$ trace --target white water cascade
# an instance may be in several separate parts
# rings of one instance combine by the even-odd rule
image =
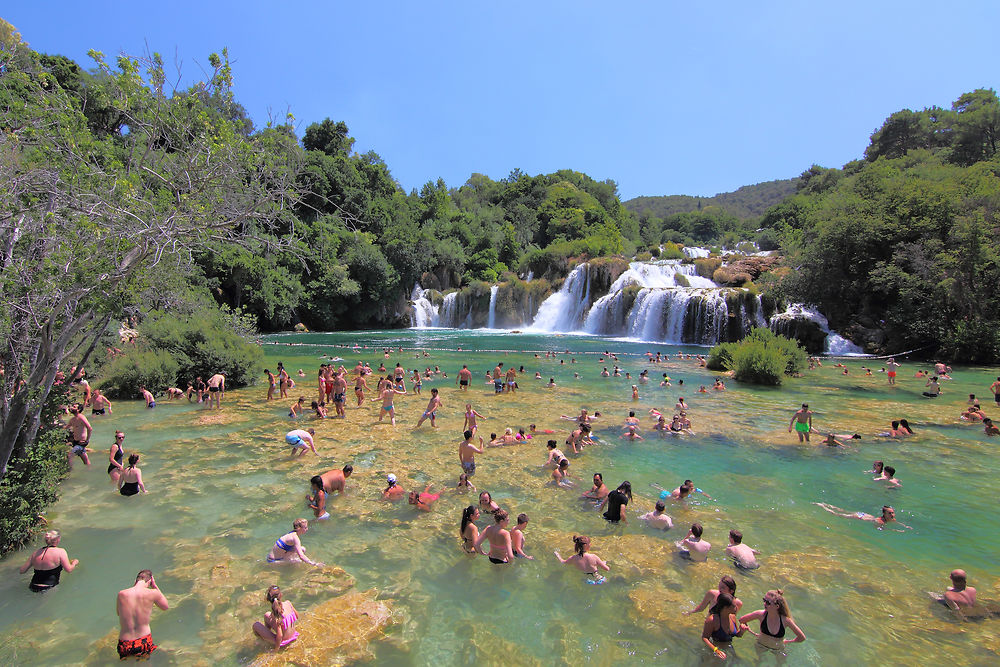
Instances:
[[[492,285],[490,289],[490,298],[488,312],[488,321],[487,328],[491,329],[495,329],[496,303],[496,296],[499,289],[499,285]]]
[[[439,325],[439,310],[426,296],[428,290],[424,290],[417,282],[414,287],[411,293],[410,300],[413,306],[413,310],[411,316],[411,327],[416,328],[420,328],[435,327]]]
[[[530,329],[543,331],[574,331],[578,329],[590,303],[590,282],[587,264],[580,264],[570,272],[559,291],[551,295],[541,304]]]
[[[788,320],[803,319],[815,322],[823,332],[827,334],[824,350],[824,354],[836,356],[857,356],[864,355],[863,349],[829,329],[829,321],[816,308],[800,304],[790,304],[784,312],[774,315],[771,319],[771,323],[782,320]]]

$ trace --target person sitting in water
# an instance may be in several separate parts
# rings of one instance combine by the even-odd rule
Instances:
[[[683,615],[688,615],[696,613],[715,605],[720,594],[725,593],[733,597],[733,602],[738,612],[741,608],[743,604],[739,598],[736,598],[736,581],[729,575],[724,575],[721,578],[717,589],[709,589],[705,594],[702,601],[694,608],[690,610],[682,612]]]
[[[594,473],[593,478],[593,485],[592,489],[582,494],[581,497],[590,500],[603,501],[610,491],[605,484],[601,473]]]
[[[751,570],[759,568],[760,564],[756,557],[760,552],[742,543],[743,536],[740,531],[734,529],[729,532],[729,545],[725,550],[726,555],[732,557],[734,564],[738,567],[745,570]]]
[[[709,614],[706,618],[703,628],[702,638],[704,643],[711,649],[714,655],[720,659],[725,659],[726,655],[716,644],[731,643],[733,638],[742,636],[745,630],[738,622],[736,616],[737,610],[732,597],[726,593],[719,593],[716,602],[709,610]]]
[[[562,558],[558,550],[553,552],[560,563],[574,566],[588,576],[587,583],[600,584],[606,581],[604,577],[599,574],[599,569],[610,571],[609,565],[596,554],[588,553],[592,542],[588,536],[574,536],[573,539],[575,554],[568,558]]]
[[[938,382],[938,376],[933,376],[926,382],[925,386],[927,389],[923,392],[923,396],[928,397],[938,397],[942,392],[941,388]]]
[[[130,496],[138,494],[140,492],[147,493],[143,483],[141,471],[136,465],[140,458],[138,454],[134,453],[128,457],[128,464],[123,470],[118,479],[117,487],[122,496]]]
[[[321,476],[317,475],[311,478],[310,482],[312,495],[306,497],[310,508],[313,510],[315,518],[321,520],[329,519],[330,515],[326,508],[328,493],[324,488],[323,479]]]
[[[706,562],[711,545],[708,541],[702,539],[703,529],[702,525],[696,522],[692,524],[687,536],[676,544],[679,549],[680,557],[697,562]]]
[[[387,485],[382,494],[382,498],[388,500],[393,501],[397,500],[407,493],[398,483],[396,475],[391,473],[387,475]]]
[[[674,527],[671,518],[665,512],[665,503],[661,500],[657,500],[653,511],[649,512],[640,516],[640,520],[645,522],[649,527],[661,530],[668,530]]]
[[[55,587],[59,584],[62,571],[72,572],[79,563],[78,559],[70,560],[65,549],[58,546],[62,536],[58,530],[51,530],[45,533],[45,545],[34,552],[19,570],[22,575],[33,568],[33,575],[28,588],[34,592],[43,592]]]
[[[271,563],[282,562],[296,562],[301,561],[315,566],[320,564],[308,559],[305,554],[305,549],[300,540],[300,536],[308,531],[308,521],[302,517],[293,522],[293,530],[278,538],[267,557],[267,562]]]
[[[420,492],[410,491],[408,500],[409,504],[414,505],[419,509],[425,511],[431,511],[433,505],[440,497],[440,493],[434,494],[430,492],[433,485],[429,483],[426,487],[424,492]]]
[[[996,427],[993,422],[992,419],[987,417],[983,419],[984,429],[984,433],[988,436],[995,436],[1000,435],[1000,428]]]
[[[896,471],[893,466],[884,466],[881,475],[875,477],[873,481],[882,481],[887,482],[887,488],[897,488],[901,487],[901,482],[894,477]]]
[[[764,608],[741,616],[739,620],[742,629],[747,630],[756,636],[758,644],[773,650],[781,650],[785,644],[802,642],[806,640],[806,636],[790,616],[789,608],[780,589],[767,591],[763,597]],[[760,633],[755,632],[746,625],[753,620],[760,620]],[[789,639],[785,638],[786,628],[792,630],[795,638]]]
[[[961,569],[956,569],[951,572],[949,576],[952,585],[946,591],[943,595],[930,593],[933,598],[952,609],[958,611],[975,607],[976,603],[976,589],[967,585],[967,576],[965,571]]]
[[[872,470],[865,472],[874,473],[876,476],[876,480],[882,476],[884,469],[884,462],[881,460],[877,460],[873,462],[873,466]]]
[[[899,420],[900,427],[899,430],[899,435],[902,436],[914,435],[914,432],[909,423],[907,419],[903,418]]]
[[[265,613],[264,622],[254,622],[252,629],[257,635],[266,641],[273,644],[273,649],[278,649],[292,643],[299,637],[299,633],[294,630],[294,624],[298,619],[296,610],[290,601],[283,600],[281,589],[276,585],[272,585],[266,590],[265,598],[271,607],[271,611]]]
[[[316,401],[311,401],[311,407],[314,412],[314,417],[322,419],[327,417],[327,410],[324,403]]]
[[[470,491],[475,493],[477,489],[471,482],[468,474],[463,472],[459,477],[458,483],[455,490],[458,492],[464,493]]]
[[[961,414],[960,419],[964,421],[975,422],[980,422],[987,417],[984,412],[977,406],[972,406],[968,408]]]
[[[619,437],[628,439],[630,441],[641,440],[645,439],[637,432],[637,427],[634,425],[628,425]]]
[[[876,516],[863,512],[849,512],[838,507],[825,503],[813,503],[829,512],[838,516],[865,521],[873,522],[880,531],[889,524],[897,524],[906,530],[912,528],[897,521],[895,517],[895,511],[892,507],[887,505],[883,506],[881,516]]]
[[[568,488],[576,485],[571,480],[569,469],[570,463],[568,459],[564,458],[559,461],[558,466],[552,471],[551,475],[552,479],[550,483],[562,487]]]
[[[501,508],[496,502],[492,500],[491,493],[484,491],[479,494],[479,509],[485,514],[492,514]]]

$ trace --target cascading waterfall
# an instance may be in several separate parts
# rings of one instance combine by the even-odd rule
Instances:
[[[530,328],[543,331],[574,331],[580,326],[583,316],[590,305],[590,280],[588,266],[585,262],[574,268],[567,277],[559,291],[551,295],[541,304]]]
[[[490,289],[490,296],[487,328],[491,329],[495,329],[496,307],[496,296],[499,289],[499,285],[493,285]]]
[[[813,307],[802,304],[790,304],[783,313],[775,314],[770,320],[769,325],[772,330],[788,334],[782,329],[786,329],[797,320],[804,320],[814,322],[826,336],[823,353],[836,356],[855,355],[864,355],[863,349],[838,334],[830,329],[828,320],[818,310]]]
[[[423,328],[439,326],[439,309],[425,296],[429,290],[424,290],[419,283],[415,284],[410,297],[413,307],[411,318],[411,327],[416,328]]]

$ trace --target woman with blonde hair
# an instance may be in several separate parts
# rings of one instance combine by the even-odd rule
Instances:
[[[739,622],[744,630],[748,630],[757,637],[758,644],[770,649],[777,650],[789,643],[796,643],[805,641],[806,637],[791,617],[787,603],[783,596],[782,591],[778,589],[768,591],[763,597],[764,609],[748,613],[739,618]],[[760,620],[760,633],[755,632],[747,626],[747,621]],[[786,628],[791,629],[794,635],[794,639],[785,639]]]
[[[62,571],[71,572],[79,563],[78,559],[70,560],[65,549],[58,546],[61,538],[60,531],[52,530],[45,533],[45,545],[34,552],[25,565],[19,569],[21,575],[33,567],[34,571],[28,588],[35,592],[44,592],[58,585]]]
[[[266,591],[265,598],[271,606],[271,611],[265,613],[264,622],[255,622],[253,626],[254,632],[263,639],[273,644],[274,650],[283,647],[299,638],[299,633],[294,630],[294,625],[297,620],[296,610],[290,601],[283,600],[281,589],[277,585],[272,585]]]
[[[268,563],[301,561],[315,566],[320,564],[309,559],[305,554],[305,549],[300,540],[300,536],[308,531],[308,521],[302,517],[293,522],[293,530],[278,538],[267,557]]]

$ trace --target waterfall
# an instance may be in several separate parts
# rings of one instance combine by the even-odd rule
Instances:
[[[585,262],[574,268],[567,277],[559,291],[551,295],[541,303],[533,323],[530,328],[543,331],[573,331],[578,329],[590,303],[590,284],[588,266]]]
[[[493,285],[490,289],[490,296],[487,329],[495,329],[495,322],[496,296],[499,289],[499,285]]]
[[[830,329],[828,320],[818,310],[813,307],[802,304],[790,304],[783,313],[775,314],[771,319],[769,325],[772,330],[789,335],[789,331],[794,336],[795,321],[807,321],[815,323],[826,336],[824,347],[824,354],[844,356],[845,355],[864,355],[863,349],[849,341]]]
[[[705,248],[685,246],[681,249],[686,258],[706,258],[710,256],[710,250]]]
[[[413,307],[411,317],[411,327],[416,328],[423,328],[439,326],[439,318],[438,307],[433,305],[431,301],[426,297],[428,290],[424,290],[417,282],[412,290],[410,298]]]
[[[457,327],[459,325],[456,308],[456,304],[458,292],[452,292],[445,295],[440,309],[439,322],[440,326],[449,327]]]

